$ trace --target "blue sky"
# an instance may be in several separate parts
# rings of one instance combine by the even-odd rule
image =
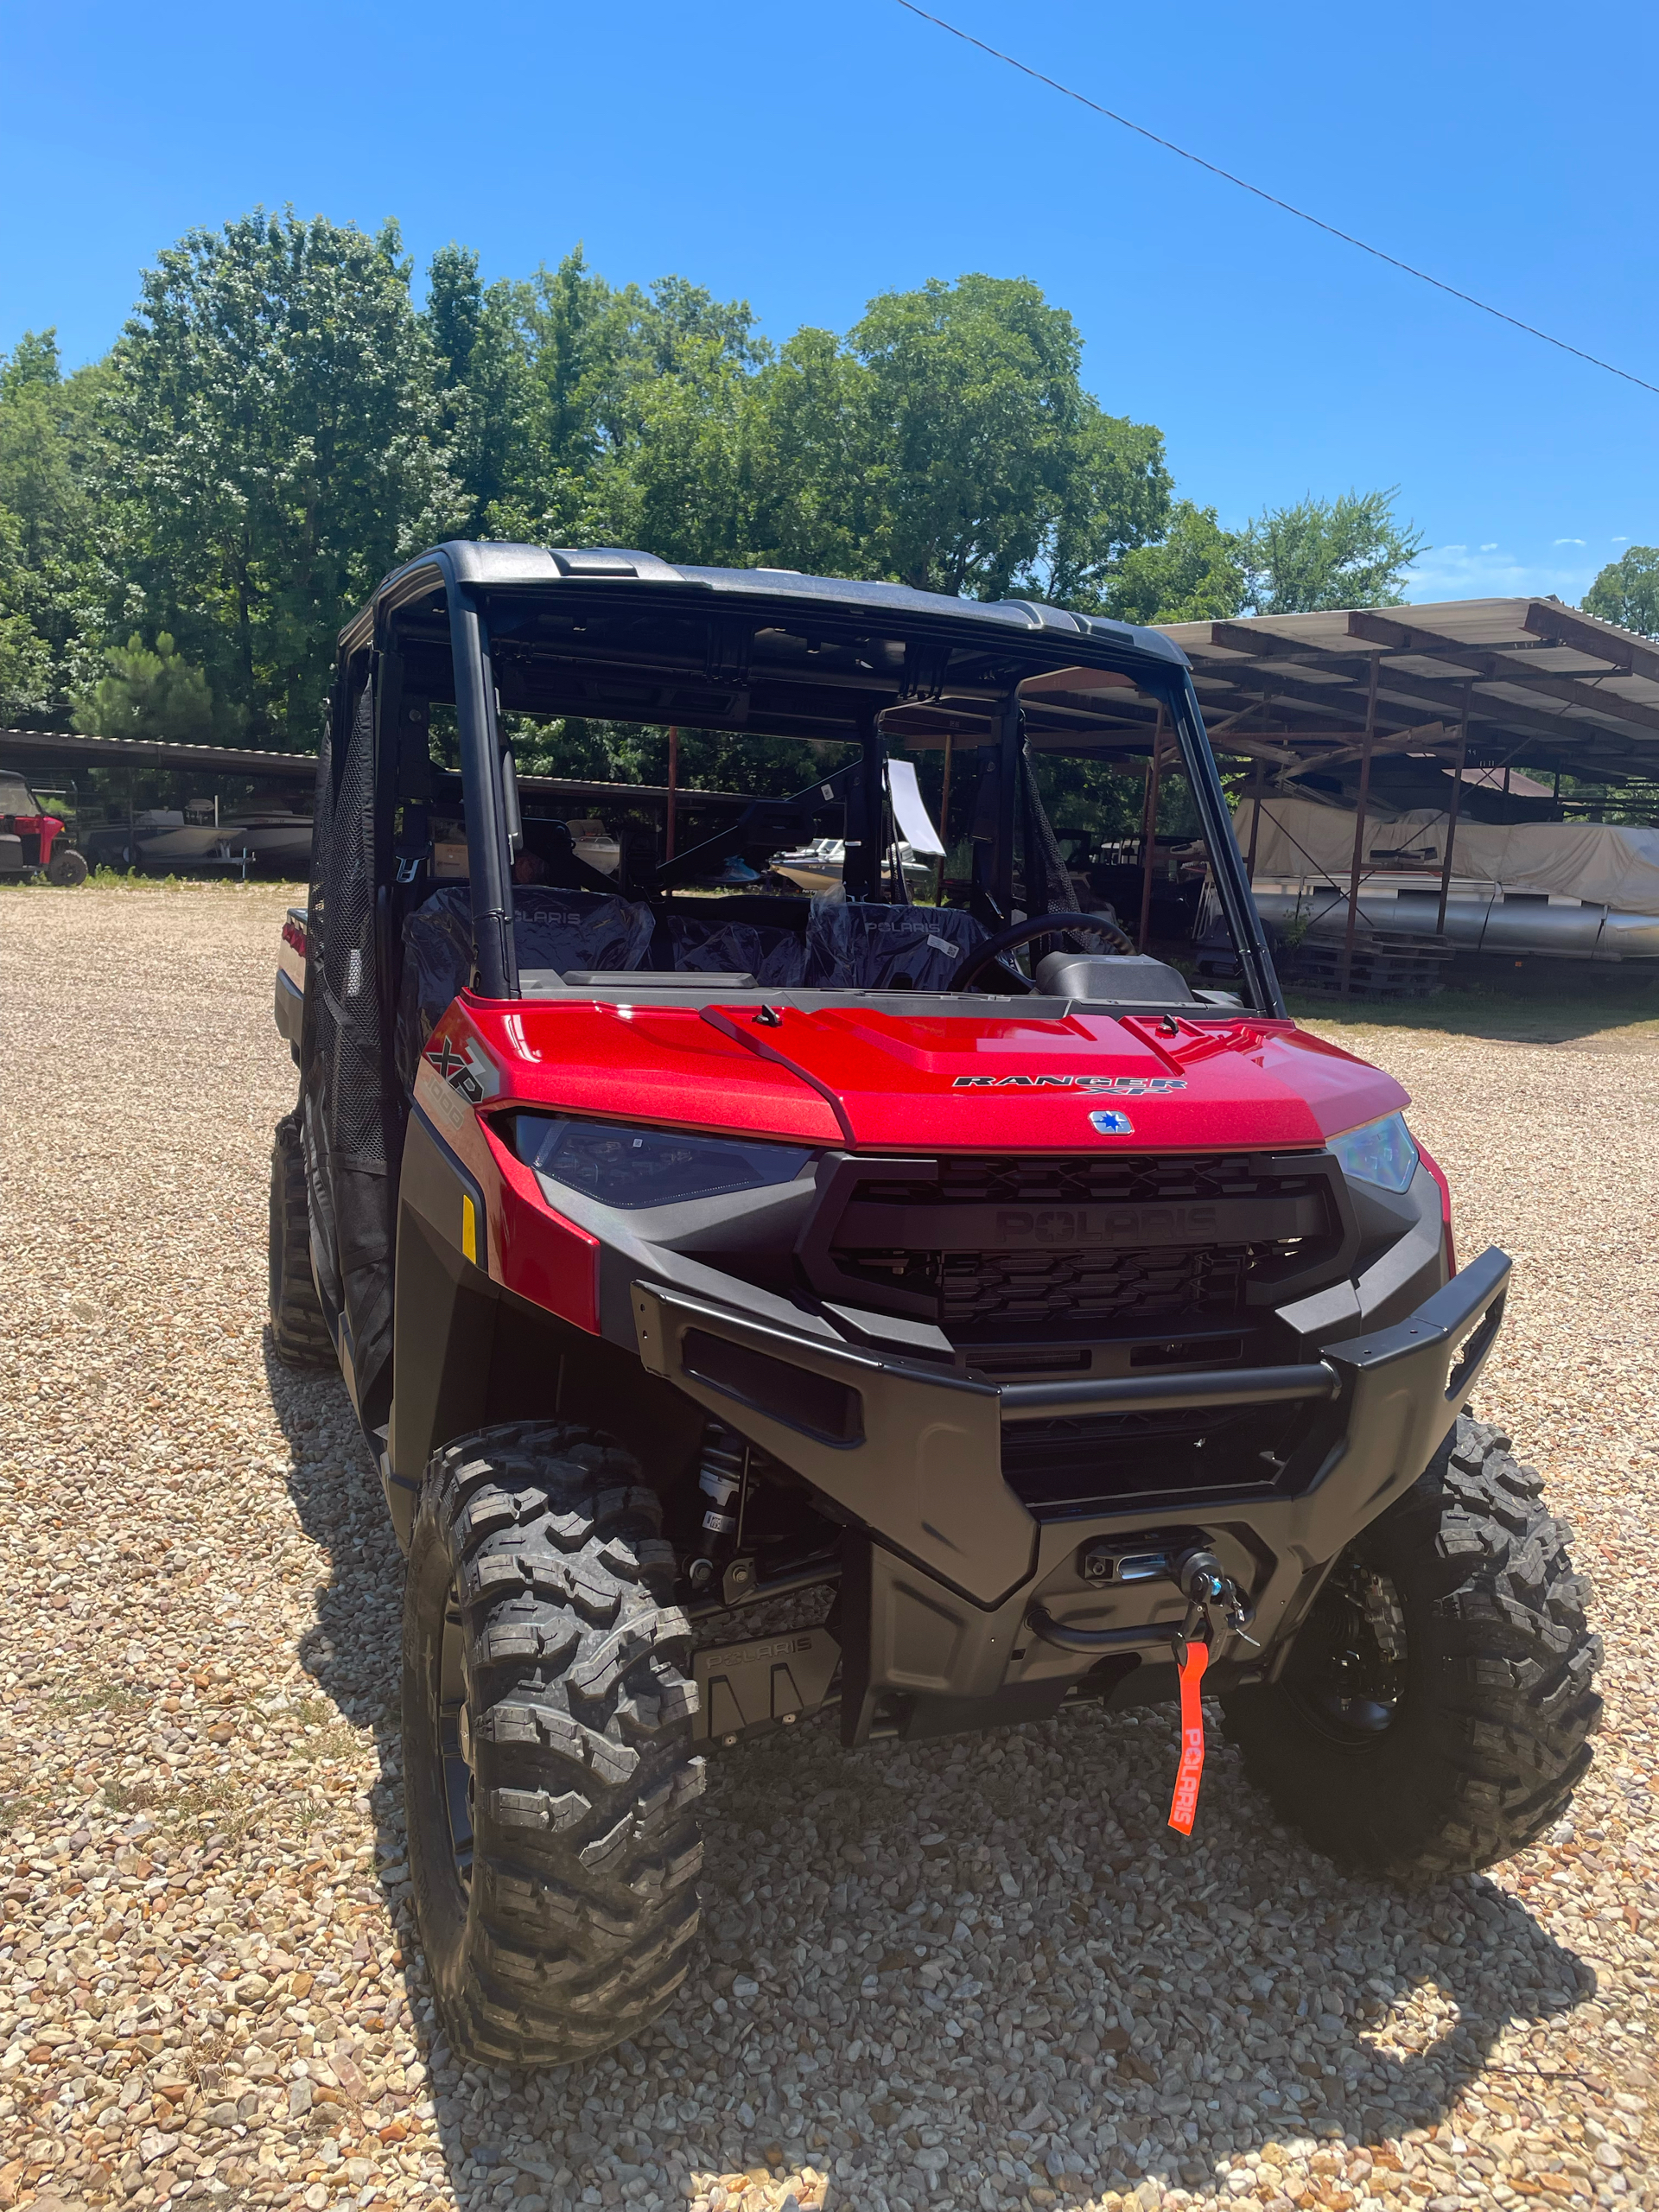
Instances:
[[[626,10],[503,1],[486,10],[361,0],[348,12],[297,0],[278,10],[0,0],[8,188],[0,209],[0,345],[54,321],[72,361],[101,353],[131,307],[138,269],[179,233],[265,202],[373,226],[396,214],[419,262],[452,237],[477,246],[489,276],[522,274],[583,240],[591,263],[618,281],[675,271],[751,302],[774,338],[807,321],[844,329],[873,293],[971,269],[1032,277],[1078,320],[1089,381],[1108,407],[1161,425],[1180,489],[1236,523],[1263,505],[1390,483],[1430,542],[1412,597],[1552,590],[1572,601],[1625,542],[1659,543],[1659,399],[1560,354],[1311,231],[876,0],[812,8],[759,0],[634,0]],[[1460,287],[1659,384],[1659,235],[1651,221],[1650,153],[1659,15],[1651,6],[1402,5],[1382,16],[1324,5],[1122,10],[1066,0],[1038,10],[944,0],[938,11],[1142,123]]]

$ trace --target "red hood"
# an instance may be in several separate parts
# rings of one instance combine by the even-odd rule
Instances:
[[[777,1026],[757,1025],[753,1004],[709,1009],[483,1001],[465,995],[461,1002],[501,1077],[492,1104],[516,1101],[588,1115],[894,1150],[1073,1150],[1106,1141],[1130,1148],[1250,1149],[1303,1147],[1407,1105],[1408,1095],[1386,1074],[1290,1025],[1239,1017],[1179,1021],[1170,1035],[1156,1016],[916,1017],[850,1007],[783,1010]],[[1129,1133],[1102,1138],[1088,1115],[1104,1107],[1128,1116]]]

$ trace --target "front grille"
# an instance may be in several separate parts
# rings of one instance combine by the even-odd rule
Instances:
[[[1339,1230],[1324,1161],[1270,1160],[1246,1154],[1119,1155],[948,1159],[909,1171],[899,1163],[852,1179],[830,1236],[830,1260],[844,1287],[856,1286],[864,1302],[931,1318],[954,1337],[986,1338],[1059,1326],[1088,1334],[1190,1318],[1210,1327],[1239,1314],[1251,1279],[1266,1268],[1277,1278],[1334,1249]]]
[[[1246,1247],[1171,1252],[1121,1251],[1109,1256],[1080,1251],[1052,1254],[988,1251],[943,1255],[939,1284],[942,1325],[950,1332],[976,1331],[991,1323],[1114,1322],[1178,1316],[1228,1317],[1236,1313],[1253,1252]]]

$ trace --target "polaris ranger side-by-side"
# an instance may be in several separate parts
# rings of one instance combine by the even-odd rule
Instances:
[[[1201,1746],[1200,1679],[1276,1809],[1344,1865],[1408,1878],[1490,1865],[1555,1820],[1588,1763],[1597,1649],[1561,1530],[1503,1438],[1464,1414],[1499,1325],[1510,1269],[1495,1249],[1456,1269],[1445,1179],[1408,1129],[1398,1084],[1287,1019],[1184,658],[1160,634],[1031,602],[969,603],[876,583],[673,566],[644,553],[451,543],[400,569],[343,636],[317,794],[312,893],[284,927],[276,1017],[300,1065],[300,1104],[277,1129],[271,1198],[270,1322],[282,1357],[339,1366],[374,1450],[406,1567],[404,1724],[415,1908],[446,2022],[458,2049],[495,2063],[568,2062],[639,2031],[669,2003],[694,1942],[704,1755],[823,1712],[849,1746],[1045,1719],[1078,1701],[1182,1700],[1184,1751],[1172,1820],[1190,1827]],[[579,856],[553,791],[515,766],[518,734],[570,716],[796,741],[820,771],[793,796],[728,810],[674,851],[625,830],[615,877]],[[1090,835],[1141,839],[1232,939],[1238,990],[1197,988],[1142,918],[1084,906],[1043,810],[1038,766],[1087,758]],[[898,847],[918,821],[911,754],[947,747],[944,901],[917,905]],[[842,883],[823,895],[719,887],[818,836],[842,841]]]
[[[12,770],[0,769],[0,876],[41,877],[58,888],[72,888],[84,882],[90,872],[87,861],[73,842],[65,819],[47,810],[23,776]]]

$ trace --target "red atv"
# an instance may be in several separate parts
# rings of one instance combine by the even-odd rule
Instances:
[[[67,824],[42,808],[23,777],[13,771],[0,768],[0,878],[41,876],[58,887],[75,887],[86,880],[90,870],[85,856],[68,842]]]
[[[283,1357],[338,1364],[374,1449],[406,1567],[404,1710],[410,1857],[420,1927],[452,2039],[479,2061],[568,2062],[639,2031],[670,2002],[694,1942],[704,1754],[833,1710],[849,1748],[1180,1697],[1184,1745],[1171,1820],[1191,1828],[1204,1744],[1201,1682],[1279,1812],[1343,1864],[1408,1878],[1484,1866],[1554,1821],[1588,1764],[1598,1652],[1561,1529],[1503,1436],[1463,1416],[1499,1325],[1510,1266],[1495,1249],[1456,1271],[1445,1180],[1408,1129],[1398,1084],[1287,1019],[1183,655],[1159,633],[1028,602],[972,604],[883,584],[671,566],[646,554],[454,543],[399,569],[344,635],[318,791],[311,903],[286,921],[276,1012],[302,1071],[299,1108],[278,1127],[271,1201],[270,1321]],[[515,772],[516,734],[569,715],[805,741],[817,773],[673,857],[628,836],[614,878],[578,857],[556,793]],[[1141,839],[1171,897],[1142,900],[1189,933],[1137,948],[1108,909],[1081,910],[1041,801],[1045,781],[1109,839]],[[900,847],[926,847],[913,757],[943,752],[955,903],[912,904]],[[842,841],[843,880],[817,897],[719,888],[818,837]],[[1193,984],[1192,931],[1229,931],[1243,989]]]

